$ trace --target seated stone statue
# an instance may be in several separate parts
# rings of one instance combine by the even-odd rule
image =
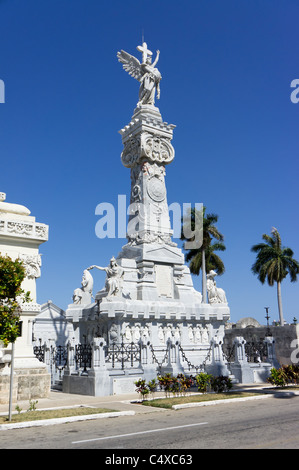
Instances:
[[[227,304],[227,302],[226,295],[224,290],[216,286],[215,276],[217,276],[216,272],[212,270],[207,275],[207,285],[208,299],[210,304],[217,303],[223,303]]]
[[[93,285],[93,278],[90,272],[86,269],[83,273],[81,285],[83,287],[75,289],[73,295],[73,303],[78,305],[82,304],[83,305],[91,304]]]
[[[105,289],[107,293],[107,297],[116,296],[121,295],[122,291],[122,283],[124,272],[123,268],[118,265],[114,257],[112,257],[110,261],[110,266],[106,267],[102,267],[94,265],[86,269],[90,270],[95,268],[106,272]]]

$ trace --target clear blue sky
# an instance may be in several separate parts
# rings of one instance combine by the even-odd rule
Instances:
[[[217,282],[226,290],[233,322],[245,316],[252,316],[265,324],[265,306],[270,307],[271,320],[278,320],[276,289],[261,285],[251,272],[254,256],[250,251],[251,246],[260,241],[263,233],[270,233],[273,226],[279,230],[284,244],[294,250],[295,258],[299,259],[298,191],[299,105],[291,102],[291,81],[299,77],[299,7],[298,0],[162,0],[141,1],[59,0],[0,0],[0,77],[6,85],[6,103],[0,105],[1,191],[6,192],[8,202],[24,204],[39,221],[49,225],[49,241],[40,247],[43,255],[42,276],[37,282],[38,302],[43,303],[50,299],[64,310],[71,301],[73,290],[80,286],[83,269],[92,264],[107,266],[112,255],[117,256],[126,239],[98,239],[95,234],[95,206],[103,201],[117,204],[117,194],[130,194],[130,173],[120,162],[122,146],[119,130],[129,122],[138,99],[138,83],[123,70],[115,55],[120,48],[138,56],[136,48],[141,42],[142,31],[151,51],[161,50],[159,69],[162,74],[161,99],[157,102],[164,120],[177,126],[174,133],[175,160],[167,168],[166,179],[169,203],[200,202],[219,215],[218,227],[225,237],[226,250],[222,256],[227,271]],[[287,322],[298,316],[299,283],[291,284],[287,278],[282,286],[284,312]],[[104,275],[95,273],[95,292],[103,287]],[[200,291],[201,279],[195,276],[194,284]]]

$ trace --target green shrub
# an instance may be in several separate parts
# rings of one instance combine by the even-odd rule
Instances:
[[[167,397],[172,390],[173,380],[173,378],[170,373],[167,373],[162,376],[158,376],[157,378],[162,391],[163,389]]]
[[[156,379],[151,379],[153,380],[149,381],[147,385],[150,393],[152,394],[156,392],[157,390],[157,385],[158,385],[156,381]]]
[[[270,372],[270,376],[268,377],[267,381],[273,385],[277,386],[278,387],[285,387],[287,384],[287,377],[283,369],[282,368],[276,369],[277,368],[272,368]]]
[[[150,391],[147,385],[146,386],[146,381],[142,379],[138,379],[140,380],[134,382],[137,388],[136,389],[136,390],[142,397],[143,398],[150,393]]]
[[[188,389],[192,386],[193,382],[192,377],[187,377],[183,374],[179,374],[175,377],[168,373],[166,373],[162,376],[158,376],[158,381],[162,390],[164,390],[167,397],[171,393],[175,395],[180,394],[185,394]]]
[[[213,377],[211,381],[211,386],[212,390],[218,393],[228,392],[232,387],[233,386],[232,381],[228,376],[216,376],[218,377]]]
[[[194,378],[196,384],[198,388],[198,391],[202,393],[206,393],[210,389],[211,383],[212,378],[213,380],[213,376],[209,374],[205,373],[198,373]]]
[[[178,378],[180,386],[180,393],[185,394],[190,388],[193,384],[193,378],[191,377],[187,377],[183,374],[178,374],[177,378]]]
[[[269,378],[267,379],[269,383],[278,387],[284,387],[288,385],[290,383],[297,385],[299,381],[299,366],[297,365],[291,364],[293,365],[282,365],[282,367],[278,368],[279,369],[273,368],[271,369]]]

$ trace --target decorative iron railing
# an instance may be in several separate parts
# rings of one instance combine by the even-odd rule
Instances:
[[[88,373],[86,368],[91,368],[92,354],[92,349],[90,345],[86,344],[79,344],[75,346],[75,358],[76,368],[79,369],[83,369],[82,375],[83,373],[83,375]]]
[[[50,347],[45,344],[42,345],[40,341],[40,345],[38,347],[37,345],[33,347],[33,351],[37,359],[41,362],[45,363],[51,375],[51,383],[53,384],[57,381],[62,380],[63,371],[67,364],[67,346],[59,345],[55,346],[51,345]]]
[[[245,353],[247,357],[247,361],[252,363],[267,362],[268,358],[268,350],[267,345],[262,338],[260,341],[252,341],[246,342],[245,347]]]
[[[226,360],[229,364],[235,361],[235,344],[230,345],[224,342],[223,341],[222,348],[223,354]]]
[[[38,346],[34,346],[33,349],[34,354],[36,357],[40,362],[44,362],[45,360],[45,346],[42,346],[41,344]]]
[[[122,343],[113,343],[109,346],[106,346],[106,357],[105,359],[108,366],[110,363],[113,370],[119,363],[123,371],[125,367],[129,367],[133,368],[136,364],[136,363],[140,364],[141,358],[141,348],[140,344],[137,344],[133,342],[125,343],[122,338]]]

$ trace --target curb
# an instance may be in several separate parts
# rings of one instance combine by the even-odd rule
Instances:
[[[67,423],[71,422],[80,421],[90,420],[102,418],[110,418],[122,416],[135,415],[135,411],[123,411],[121,412],[113,412],[93,414],[87,415],[68,417],[48,419],[32,421],[16,423],[11,423],[0,425],[0,431],[5,430],[30,427],[45,426]]]
[[[203,402],[198,402],[183,404],[178,405],[174,405],[173,404],[172,409],[176,410],[186,408],[205,406],[215,405],[219,404],[228,403],[238,402],[242,401],[255,400],[263,399],[272,397],[272,395],[268,394],[266,395],[254,396],[250,397],[246,397],[234,398],[219,400],[214,400]]]

